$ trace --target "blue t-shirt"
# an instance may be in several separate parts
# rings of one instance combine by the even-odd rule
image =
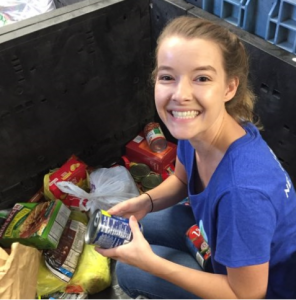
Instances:
[[[178,145],[178,158],[185,167],[188,178],[188,194],[197,224],[200,228],[211,249],[214,273],[227,274],[226,267],[239,267],[270,262],[267,298],[296,298],[296,199],[295,190],[288,175],[263,139],[255,126],[249,123],[244,128],[247,134],[231,144],[211,178],[207,187],[200,193],[196,193],[196,182],[198,178],[195,155],[195,151],[188,140],[179,140]]]

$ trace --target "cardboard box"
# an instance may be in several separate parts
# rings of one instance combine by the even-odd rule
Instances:
[[[51,201],[39,203],[16,203],[12,209],[0,231],[0,245],[4,247],[10,247],[13,242],[18,242],[22,244],[35,247],[39,249],[53,249],[57,248],[61,236],[71,212],[59,199],[54,201]]]
[[[163,152],[157,153],[151,151],[147,142],[144,136],[143,132],[141,132],[131,141],[126,145],[126,157],[132,162],[144,163],[148,165],[151,169],[153,171],[161,174],[175,162],[176,156],[177,145],[173,143],[168,141],[167,147]]]

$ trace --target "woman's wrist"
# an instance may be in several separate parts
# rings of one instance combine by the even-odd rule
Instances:
[[[149,212],[153,212],[154,207],[153,200],[149,193],[146,192],[142,194],[144,194],[147,195],[150,201],[150,206],[151,208]]]

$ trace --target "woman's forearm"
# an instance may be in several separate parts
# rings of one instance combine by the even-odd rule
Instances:
[[[146,192],[151,196],[153,203],[153,211],[157,211],[171,206],[179,202],[184,199],[187,195],[187,187],[178,177],[173,174],[173,175],[170,176],[158,186],[155,188]]]
[[[262,277],[262,272],[267,272],[268,267],[268,263],[265,264],[233,269],[235,280],[230,280],[229,275],[226,275],[210,273],[193,269],[183,266],[162,258],[156,255],[152,255],[148,260],[149,264],[146,264],[146,271],[152,274],[170,282],[196,295],[201,298],[220,299],[262,299],[266,296],[267,283],[264,274]]]

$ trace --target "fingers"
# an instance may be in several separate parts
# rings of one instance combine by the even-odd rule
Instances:
[[[94,248],[96,252],[97,252],[103,256],[111,258],[114,258],[114,260],[116,256],[115,255],[114,251],[111,250],[113,249],[108,249],[100,248],[99,246],[95,246],[95,248]]]
[[[142,234],[140,229],[139,224],[136,218],[132,215],[131,217],[130,215],[129,221],[129,225],[133,234],[133,237],[138,236],[140,234]]]
[[[118,204],[110,208],[107,212],[111,215],[123,216],[121,215],[124,214],[125,211],[124,210],[122,206],[123,206],[121,202],[120,204]]]
[[[96,252],[100,253],[101,255],[106,256],[105,253],[107,249],[100,248],[99,246],[95,246],[95,248],[94,248]]]

